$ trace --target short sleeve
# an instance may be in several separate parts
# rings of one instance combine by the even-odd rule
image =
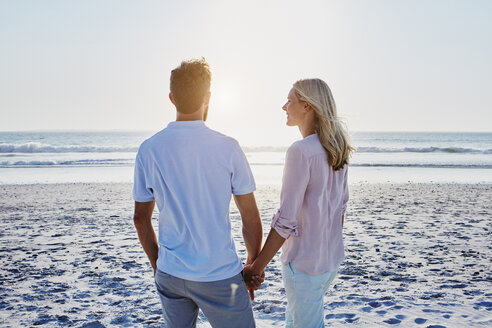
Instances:
[[[135,201],[140,202],[148,202],[154,200],[154,196],[152,191],[153,190],[147,187],[147,183],[146,176],[149,174],[145,172],[145,169],[142,163],[141,154],[139,150],[135,162],[134,174],[133,197]]]
[[[231,190],[234,195],[243,195],[251,193],[255,191],[256,189],[255,181],[248,162],[244,153],[238,144],[236,142],[232,158]]]
[[[281,193],[280,208],[273,218],[271,226],[284,238],[288,238],[291,235],[298,236],[298,217],[300,213],[304,199],[305,194],[310,177],[309,159],[303,153],[301,148],[294,144],[287,151],[283,176]]]

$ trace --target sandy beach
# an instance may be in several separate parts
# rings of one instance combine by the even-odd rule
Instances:
[[[430,184],[353,184],[344,230],[346,257],[339,274],[325,299],[326,323],[335,326],[379,327],[399,325],[406,327],[484,327],[492,325],[492,220],[492,185],[468,184]],[[78,184],[0,185],[0,321],[2,327],[24,327],[31,326],[54,327],[162,327],[160,303],[154,288],[151,269],[139,244],[132,218],[133,206],[130,184]],[[277,256],[267,269],[265,283],[257,292],[253,307],[258,327],[283,327],[286,300],[280,277],[279,262]],[[268,234],[270,220],[279,203],[279,186],[258,186],[256,196],[264,224],[264,232]],[[231,205],[234,236],[239,253],[244,259],[245,251],[237,209]],[[199,316],[199,327],[209,327],[204,316]]]

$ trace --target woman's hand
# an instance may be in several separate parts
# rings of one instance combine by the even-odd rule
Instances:
[[[247,264],[244,266],[243,273],[243,277],[247,288],[250,294],[250,299],[254,301],[254,290],[256,290],[260,287],[264,280],[265,275],[264,270],[261,270],[261,272],[255,272],[253,269],[253,265],[251,264]]]

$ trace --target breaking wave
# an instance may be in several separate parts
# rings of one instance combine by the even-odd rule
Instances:
[[[488,154],[492,154],[492,149],[479,149],[456,147],[415,147],[393,148],[367,147],[359,147],[356,152],[365,153],[394,153],[401,152],[424,153],[432,153],[436,152],[445,153],[465,153]]]
[[[114,152],[135,152],[138,150],[138,146],[108,146],[86,145],[77,145],[57,146],[35,142],[28,142],[30,143],[16,144],[0,143],[0,153],[91,153]]]
[[[139,146],[109,146],[87,145],[73,145],[59,146],[44,144],[37,142],[31,142],[27,143],[19,144],[0,143],[0,153],[91,153],[136,152]],[[423,153],[463,153],[486,154],[492,154],[492,149],[479,149],[456,147],[411,147],[395,148],[373,147],[358,147],[356,152],[363,153],[396,153],[400,152]],[[288,149],[285,147],[243,147],[243,150],[248,153],[259,152],[284,152]]]

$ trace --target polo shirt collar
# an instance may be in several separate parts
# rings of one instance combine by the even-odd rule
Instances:
[[[171,122],[168,124],[168,128],[196,128],[205,127],[205,124],[203,120],[196,120],[194,121],[175,121]]]

